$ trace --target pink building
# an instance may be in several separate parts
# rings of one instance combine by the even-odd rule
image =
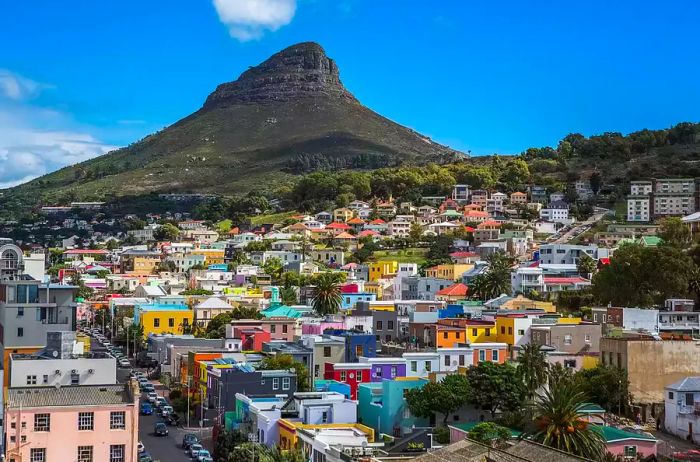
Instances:
[[[103,385],[99,386],[72,386],[57,388],[12,388],[7,391],[5,422],[5,460],[19,462],[73,461],[84,462],[137,462],[138,422],[138,391],[123,385]]]
[[[302,335],[322,335],[326,329],[346,329],[346,326],[344,322],[330,322],[323,321],[316,323],[307,323],[302,325]]]
[[[300,335],[301,329],[297,327],[300,326],[300,321],[294,318],[280,317],[271,317],[258,320],[249,319],[239,320],[234,320],[230,322],[231,329],[246,327],[257,327],[269,333],[272,340],[294,341],[295,335]],[[227,336],[229,331],[227,327]]]

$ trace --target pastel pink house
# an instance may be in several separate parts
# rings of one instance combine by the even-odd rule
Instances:
[[[82,461],[105,462],[137,462],[138,422],[138,390],[122,385],[103,385],[99,386],[71,386],[59,388],[47,387],[35,388],[12,388],[7,391],[5,435],[5,457],[7,461]]]
[[[326,329],[346,329],[345,321],[322,321],[315,323],[306,323],[302,325],[302,335],[322,335]]]

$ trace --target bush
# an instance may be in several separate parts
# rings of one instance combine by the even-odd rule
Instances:
[[[434,437],[436,442],[443,445],[450,443],[450,433],[448,427],[439,427],[435,429],[434,433]]]

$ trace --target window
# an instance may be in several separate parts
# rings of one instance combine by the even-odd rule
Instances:
[[[45,462],[46,460],[46,449],[44,448],[31,448],[30,451],[30,462]]]
[[[492,361],[494,362],[498,362],[499,358],[499,351],[497,350],[492,350]]]
[[[486,359],[485,350],[479,350],[479,361],[485,361]]]
[[[288,325],[284,324],[282,327],[283,331],[284,334],[288,333]]]
[[[486,328],[485,330],[485,334],[486,336],[490,336],[491,334],[491,330],[490,328]]]
[[[410,365],[412,373],[413,372],[417,372],[417,361],[411,361],[411,365]]]
[[[432,368],[431,363],[430,361],[426,361],[425,364],[425,370],[426,372],[430,372]]]
[[[673,400],[674,398],[674,392],[668,392],[668,399]]]
[[[22,327],[18,327],[17,330],[17,336],[19,337],[23,337],[24,333],[24,331]]]
[[[591,339],[591,335],[589,334],[585,334],[585,342],[590,343]]]
[[[50,414],[46,413],[40,414],[34,414],[34,432],[50,432]]]
[[[18,307],[17,312],[17,317],[23,317],[24,315],[24,308],[22,307]]]
[[[80,412],[78,415],[78,430],[94,430],[94,412]]]
[[[271,324],[270,327],[270,332],[272,333],[276,333],[276,326],[275,324]]]
[[[380,368],[375,371],[375,377],[380,378],[381,378],[383,373],[381,368]]]
[[[444,364],[445,366],[449,366],[450,364],[450,355],[445,355],[444,358]]]
[[[382,321],[378,321],[376,322],[377,330],[382,330],[383,326],[383,325]]]
[[[279,378],[275,377],[276,378],[273,378],[272,386],[273,390],[275,390],[279,389]]]
[[[328,423],[328,413],[327,411],[323,411],[322,414],[322,423]]]
[[[324,357],[330,357],[331,355],[331,347],[326,346],[323,350]]]
[[[362,372],[362,370],[358,370],[357,372],[356,370],[356,376],[357,382],[362,382],[363,377]]]
[[[125,462],[125,445],[110,445],[110,455],[109,462]]]
[[[168,321],[168,325],[171,329],[172,328],[175,326],[175,319],[173,318],[169,318]]]
[[[512,327],[508,327],[508,334],[511,335],[512,335],[513,331]]]
[[[473,337],[477,337],[478,335],[478,331],[475,327],[473,330],[472,328],[472,335]]]
[[[446,339],[448,338],[448,332],[446,331],[444,332],[443,333],[443,338]]]
[[[525,335],[525,331],[522,329],[520,329],[516,332],[518,332],[518,335],[523,336],[521,335]]]
[[[465,356],[463,355],[459,355],[459,359],[458,362],[460,366],[464,366],[465,364]]]
[[[71,373],[71,385],[79,385],[80,379],[80,377],[78,373]]]
[[[637,451],[637,447],[635,446],[625,446],[624,449],[624,457],[627,458],[632,458],[632,459],[636,458]]]
[[[316,364],[315,366],[314,364],[314,377],[317,378],[319,377],[320,371],[320,365]]]
[[[361,356],[363,353],[363,346],[361,345],[357,345],[355,349],[355,353],[357,356]]]
[[[688,406],[693,406],[694,404],[694,394],[692,393],[685,393],[685,404]]]
[[[125,429],[125,411],[115,411],[110,413],[110,429]]]
[[[49,380],[49,376],[47,375],[43,375],[43,384],[48,384]]]
[[[396,377],[397,375],[397,367],[395,366],[391,366],[391,372],[390,370],[391,377],[392,379]]]
[[[92,462],[93,460],[93,446],[78,446],[78,455],[77,462]]]
[[[37,376],[35,375],[27,375],[26,380],[26,384],[29,385],[36,385],[37,383]]]
[[[282,381],[282,389],[285,390],[289,390],[291,386],[291,379],[288,377],[284,377]]]
[[[571,345],[572,343],[572,338],[571,334],[565,334],[564,337],[564,344],[567,345]]]
[[[346,371],[342,370],[344,371],[340,371],[340,381],[342,382],[346,381]]]
[[[158,318],[154,318],[153,324],[154,322],[154,327],[160,327],[160,319]]]
[[[505,334],[505,327],[503,326],[501,326],[501,334]]]

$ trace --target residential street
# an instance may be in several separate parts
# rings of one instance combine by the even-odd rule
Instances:
[[[153,457],[154,461],[169,462],[189,461],[190,460],[186,452],[180,446],[184,431],[176,427],[168,427],[169,431],[169,435],[165,437],[158,437],[153,434],[155,422],[159,421],[159,417],[152,415],[150,416],[140,416],[139,421],[139,439],[144,445],[148,453]]]

